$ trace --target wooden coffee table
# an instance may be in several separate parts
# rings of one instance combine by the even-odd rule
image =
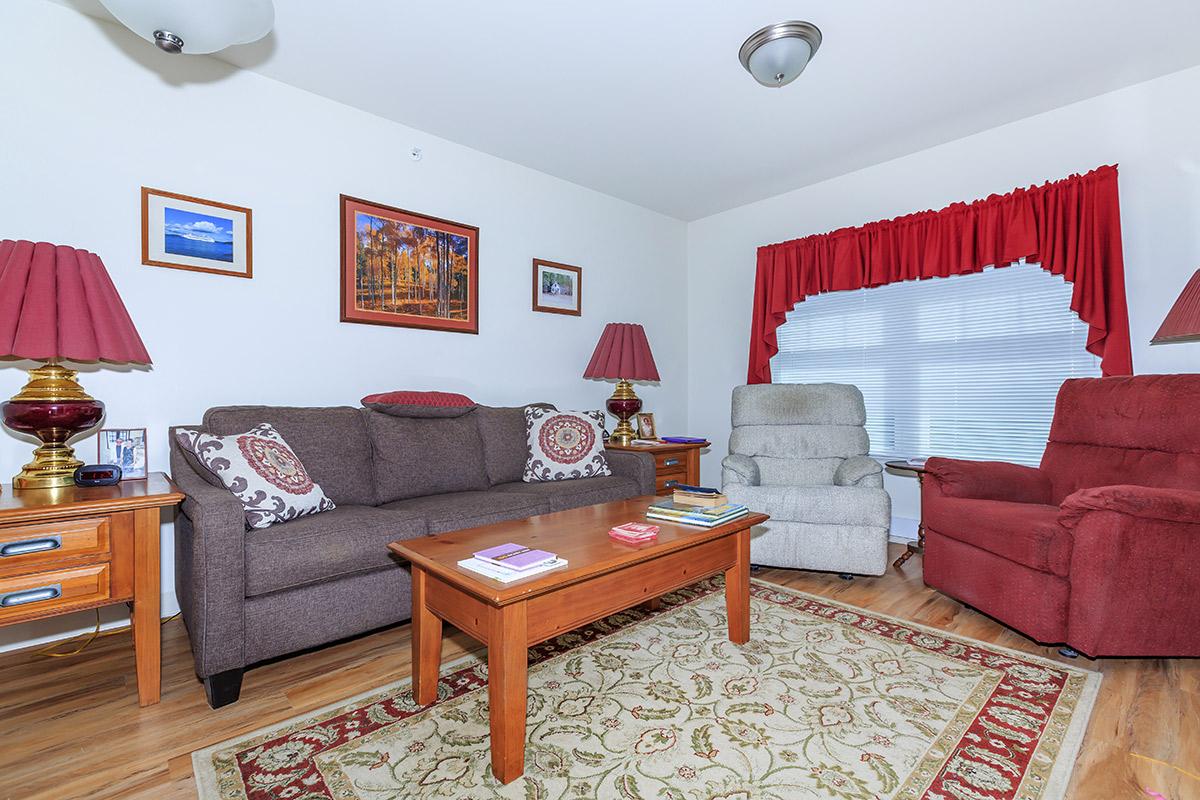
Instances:
[[[769,518],[757,512],[712,530],[663,522],[656,542],[633,547],[613,540],[606,534],[613,525],[644,520],[646,507],[656,498],[642,497],[392,543],[388,548],[412,564],[413,699],[422,706],[436,701],[444,620],[487,645],[492,769],[498,780],[507,784],[523,774],[526,723],[527,647],[718,573],[724,573],[729,640],[740,645],[749,639],[749,529]],[[506,585],[458,567],[457,563],[479,550],[509,541],[555,552],[568,561],[568,566]]]

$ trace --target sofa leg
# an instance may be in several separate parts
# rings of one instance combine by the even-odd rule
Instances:
[[[838,578],[849,581],[854,579],[854,575],[850,573],[843,572],[838,574]]]
[[[1074,649],[1070,647],[1062,647],[1058,649],[1058,653],[1064,657],[1073,659],[1078,657],[1079,653]]]
[[[210,675],[204,679],[205,690],[208,702],[211,708],[216,709],[235,702],[239,699],[244,669],[237,668]]]

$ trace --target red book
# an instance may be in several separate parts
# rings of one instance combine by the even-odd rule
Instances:
[[[609,532],[610,537],[624,542],[637,544],[655,539],[659,531],[659,526],[644,523],[630,522],[612,528]]]

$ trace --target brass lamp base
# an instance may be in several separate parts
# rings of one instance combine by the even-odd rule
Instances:
[[[103,415],[104,405],[88,395],[76,380],[77,373],[54,363],[30,370],[29,380],[20,393],[0,407],[5,425],[12,430],[34,436],[43,442],[34,452],[33,458],[13,480],[13,489],[41,489],[73,486],[74,471],[84,463],[76,458],[67,440],[97,425]]]
[[[618,424],[610,436],[609,442],[617,445],[626,446],[636,437],[635,432],[629,421],[642,407],[642,401],[636,395],[629,381],[622,379],[617,382],[613,395],[607,400],[607,411],[618,419]]]

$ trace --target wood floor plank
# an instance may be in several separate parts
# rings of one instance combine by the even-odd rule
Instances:
[[[0,800],[61,800],[65,798],[195,799],[190,752],[409,676],[411,667],[409,627],[400,626],[254,668],[246,672],[240,701],[216,711],[209,709],[194,671],[186,631],[178,619],[162,626],[162,702],[144,709],[138,707],[130,632],[101,637],[79,656],[51,660],[26,650],[0,656]],[[1147,789],[1171,800],[1200,800],[1200,760],[1200,660],[1067,660],[923,585],[918,556],[881,577],[843,581],[835,575],[776,569],[759,570],[752,576],[926,625],[1103,672],[1104,678],[1068,795],[1069,800],[1148,800]],[[452,661],[476,646],[467,636],[448,628],[442,658]]]

